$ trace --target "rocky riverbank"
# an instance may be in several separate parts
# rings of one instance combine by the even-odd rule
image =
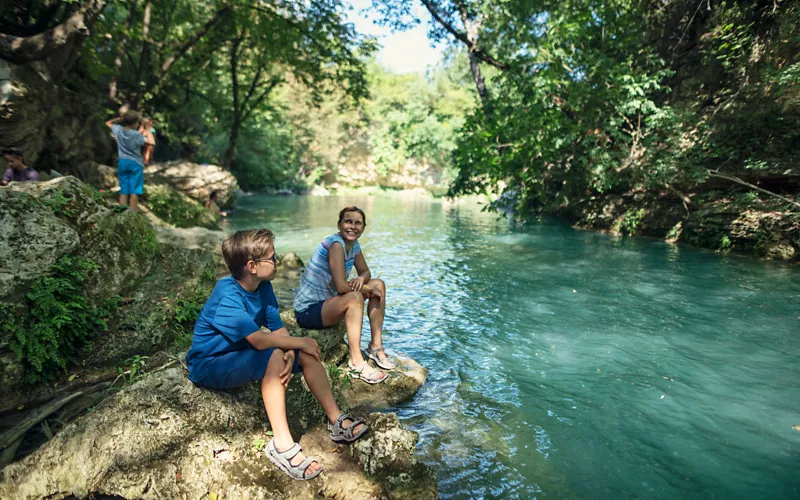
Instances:
[[[0,350],[3,403],[0,408],[0,466],[10,462],[0,473],[0,498],[185,498],[288,498],[320,496],[331,498],[435,498],[436,475],[413,457],[417,435],[402,428],[393,414],[367,414],[412,397],[425,381],[425,369],[403,356],[388,382],[372,386],[343,377],[347,349],[342,328],[305,332],[295,325],[291,308],[281,313],[293,335],[312,335],[318,340],[334,391],[341,404],[369,420],[372,430],[369,436],[356,446],[337,446],[326,437],[321,410],[299,376],[290,385],[288,400],[293,430],[308,453],[322,457],[326,471],[317,481],[293,482],[265,460],[262,450],[270,431],[257,387],[221,392],[197,388],[186,379],[182,356],[190,341],[192,323],[218,276],[226,272],[218,255],[223,233],[201,228],[175,229],[161,222],[154,228],[155,217],[118,208],[92,188],[69,176],[45,182],[0,188],[0,278]],[[289,304],[303,265],[297,258],[284,254],[275,286],[281,303]]]
[[[800,211],[780,199],[748,191],[707,190],[687,193],[669,192],[655,193],[645,192],[593,197],[561,208],[554,212],[577,227],[608,232],[614,234],[653,237],[672,243],[686,244],[723,253],[733,253],[786,262],[800,262]]]

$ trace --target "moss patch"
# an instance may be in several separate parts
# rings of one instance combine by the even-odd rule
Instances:
[[[145,190],[145,198],[148,208],[157,216],[168,223],[181,228],[198,226],[210,229],[219,229],[218,217],[199,203],[173,188],[166,185],[157,184],[147,186]]]

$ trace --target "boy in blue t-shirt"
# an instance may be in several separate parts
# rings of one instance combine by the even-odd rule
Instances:
[[[270,281],[275,277],[277,264],[273,233],[267,229],[239,231],[227,238],[222,245],[223,257],[232,275],[219,281],[199,314],[187,360],[190,380],[197,385],[213,389],[226,389],[240,386],[253,381],[260,381],[263,400],[274,436],[267,446],[266,455],[276,466],[295,479],[311,479],[323,471],[318,459],[304,457],[298,444],[294,442],[288,427],[285,402],[285,389],[292,373],[302,371],[309,389],[320,403],[327,416],[331,439],[337,442],[353,442],[369,430],[365,423],[340,411],[332,394],[316,340],[306,337],[291,337],[280,318],[278,306]],[[265,325],[271,332],[260,329]]]

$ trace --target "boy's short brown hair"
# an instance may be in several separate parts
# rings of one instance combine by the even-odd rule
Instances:
[[[120,122],[122,126],[131,127],[139,125],[142,120],[141,114],[139,112],[132,110],[124,112],[121,122]]]
[[[274,233],[268,229],[253,229],[238,231],[224,240],[222,247],[222,251],[225,262],[232,275],[235,279],[243,278],[245,267],[248,261],[264,258],[269,254],[270,250],[274,250]]]

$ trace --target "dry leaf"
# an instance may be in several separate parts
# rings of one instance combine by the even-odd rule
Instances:
[[[70,380],[70,382],[74,380],[77,376],[77,374],[75,374],[71,375],[68,379],[69,382]]]
[[[218,494],[211,492],[208,493],[210,500],[218,500],[219,497]]]
[[[24,405],[21,405],[17,407],[17,410],[22,410],[24,409]]]
[[[573,293],[577,293],[577,292],[574,288],[572,291]]]
[[[800,425],[795,424],[791,427],[794,429],[800,431]]]
[[[664,399],[665,397],[665,395],[661,395],[660,399]]]

